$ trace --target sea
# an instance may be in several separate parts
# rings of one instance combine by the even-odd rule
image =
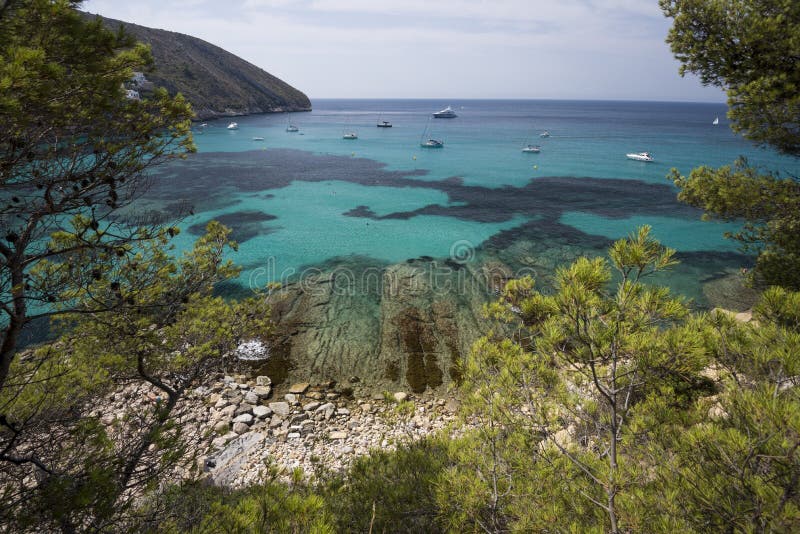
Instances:
[[[191,206],[193,212],[180,220],[181,233],[175,240],[176,252],[187,249],[213,218],[231,227],[240,248],[229,256],[243,268],[241,276],[220,290],[230,296],[256,294],[270,283],[289,283],[340,265],[366,264],[388,266],[422,257],[455,261],[460,265],[494,262],[550,281],[559,266],[582,255],[604,255],[608,244],[647,223],[661,243],[675,249],[681,262],[672,275],[658,279],[702,309],[720,305],[747,308],[742,275],[754,261],[724,234],[739,230],[739,222],[702,222],[701,212],[676,201],[677,190],[667,176],[673,168],[684,174],[701,165],[719,167],[744,156],[752,166],[786,176],[800,176],[800,162],[749,142],[731,130],[725,104],[606,101],[512,100],[313,100],[312,112],[264,114],[215,120],[193,126],[197,153],[159,168],[152,187],[136,208],[172,216]],[[458,118],[434,120],[432,113],[451,105]],[[654,157],[652,163],[629,160],[625,154],[647,151]],[[419,146],[427,138],[443,140],[444,148],[432,149]],[[523,153],[523,145],[540,145],[540,153]],[[376,128],[379,121],[390,121],[392,128]],[[347,132],[357,133],[357,139],[343,139]],[[291,123],[299,132],[285,131]],[[226,128],[235,120],[239,129]]]

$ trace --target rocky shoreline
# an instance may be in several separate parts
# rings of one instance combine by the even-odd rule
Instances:
[[[281,392],[274,391],[270,379],[264,375],[249,379],[242,375],[217,377],[187,393],[176,408],[174,419],[183,429],[183,434],[189,445],[191,461],[178,470],[173,481],[203,478],[216,485],[234,488],[242,487],[263,481],[277,473],[287,481],[299,467],[307,479],[319,470],[339,472],[349,467],[355,458],[368,454],[373,448],[392,449],[399,443],[417,440],[446,428],[457,419],[458,402],[454,396],[447,394],[437,396],[430,392],[416,396],[402,391],[357,397],[351,387],[328,382],[318,384],[298,383]],[[155,391],[140,387],[127,389],[112,395],[110,405],[91,413],[109,428],[129,413],[160,402]]]

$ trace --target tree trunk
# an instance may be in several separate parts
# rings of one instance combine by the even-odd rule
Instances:
[[[13,359],[16,352],[19,337],[26,318],[26,308],[24,290],[24,276],[22,266],[12,258],[9,262],[8,268],[11,270],[11,282],[13,313],[9,318],[9,323],[5,330],[2,345],[0,345],[0,390],[2,389],[8,377]]]

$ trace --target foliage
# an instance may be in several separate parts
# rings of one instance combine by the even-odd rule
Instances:
[[[760,174],[754,169],[746,166],[746,162],[740,160],[734,167],[726,166],[716,169],[703,166],[695,169],[686,178],[673,169],[670,177],[680,190],[678,198],[682,201],[705,210],[707,216],[727,220],[745,219],[742,231],[729,236],[743,243],[745,251],[757,253],[755,282],[770,285],[777,285],[796,290],[800,289],[800,183],[792,179],[780,179],[768,174]]]
[[[435,500],[436,485],[439,477],[449,460],[449,446],[446,438],[436,437],[402,445],[393,451],[374,450],[367,456],[357,459],[345,474],[331,477],[325,481],[324,493],[339,532],[372,532],[434,533],[441,532],[438,523],[439,511]]]
[[[800,3],[793,0],[659,0],[665,15],[675,19],[667,40],[681,64],[681,73],[690,72],[698,74],[704,84],[713,84],[727,90],[732,128],[760,144],[770,146],[788,155],[800,157]],[[769,285],[779,285],[795,290],[800,288],[800,187],[796,179],[783,179],[748,168],[745,162],[739,162],[732,168],[728,166],[716,169],[701,166],[685,178],[673,169],[670,177],[681,190],[679,198],[691,205],[705,209],[707,216],[725,219],[743,218],[746,222],[744,230],[732,236],[746,245],[745,250],[757,252],[756,281]]]
[[[509,282],[502,298],[487,309],[490,315],[518,325],[516,339],[484,338],[475,344],[465,366],[465,406],[468,416],[479,420],[475,444],[466,447],[451,478],[455,488],[461,476],[483,481],[483,493],[463,492],[460,529],[471,523],[489,532],[543,530],[554,517],[578,531],[620,531],[642,528],[635,504],[635,488],[648,485],[647,478],[635,458],[649,428],[637,411],[651,399],[666,399],[673,405],[686,405],[703,385],[697,374],[705,363],[702,337],[684,324],[689,311],[681,300],[671,297],[666,289],[643,285],[642,279],[674,264],[673,253],[650,238],[647,226],[634,235],[613,245],[609,254],[618,280],[613,291],[608,290],[612,275],[606,260],[581,258],[556,273],[556,293],[550,296],[536,291],[530,278]],[[449,497],[460,499],[455,491]],[[479,505],[484,511],[472,512]]]
[[[436,483],[449,458],[449,440],[442,438],[428,438],[415,443],[404,444],[392,451],[372,450],[369,455],[357,459],[344,474],[327,473],[316,485],[302,481],[302,473],[294,471],[291,481],[282,480],[277,470],[270,467],[268,479],[245,489],[233,490],[209,486],[194,482],[172,487],[153,497],[141,512],[142,521],[133,525],[133,530],[149,532],[195,532],[199,533],[238,532],[320,532],[385,532],[434,533],[442,531],[437,522],[440,515],[435,500]]]
[[[727,89],[732,127],[758,143],[770,145],[787,154],[800,156],[800,30],[800,4],[793,0],[660,0],[660,5],[666,16],[673,18],[674,23],[667,40],[678,60],[682,62],[681,73],[690,72],[698,74],[704,84],[715,85]]]
[[[717,364],[722,386],[718,395],[698,401],[689,415],[692,424],[665,432],[656,452],[659,484],[674,500],[674,504],[697,531],[792,532],[800,528],[800,497],[797,490],[800,477],[800,389],[800,333],[796,323],[790,327],[772,320],[784,314],[786,301],[800,299],[800,293],[788,294],[781,290],[771,290],[758,306],[758,323],[741,324],[724,314],[715,314],[708,318],[707,342]]]
[[[61,0],[16,0],[4,3],[0,24],[0,155],[0,225],[4,229],[0,249],[0,388],[5,383],[24,326],[80,308],[98,310],[118,305],[87,298],[87,288],[106,272],[140,252],[139,244],[172,236],[175,230],[135,217],[133,212],[124,210],[147,186],[147,170],[169,158],[193,150],[190,128],[191,109],[181,96],[171,97],[163,90],[156,90],[148,100],[126,99],[123,85],[136,69],[141,70],[151,63],[150,51],[123,33],[106,31],[99,21],[87,21],[74,9],[80,2]]]
[[[193,483],[172,487],[161,497],[164,501],[149,511],[150,519],[136,526],[136,531],[172,533],[242,533],[265,534],[269,533],[328,534],[335,532],[332,518],[327,510],[324,498],[300,482],[299,478],[290,484],[279,481],[273,471],[273,476],[263,483],[240,490],[234,491]]]
[[[5,430],[3,434],[6,465],[0,473],[8,503],[5,521],[20,525],[86,525],[101,529],[123,519],[136,499],[178,466],[192,463],[187,442],[197,438],[186,434],[180,422],[183,414],[179,401],[186,391],[219,365],[240,341],[269,332],[269,313],[263,301],[252,300],[230,303],[211,295],[214,284],[239,272],[223,259],[230,231],[213,221],[207,233],[177,262],[155,241],[149,253],[131,255],[131,261],[117,265],[113,283],[104,275],[85,289],[97,299],[119,298],[127,304],[110,311],[78,313],[60,318],[69,327],[58,342],[43,346],[29,358],[18,359],[12,367],[9,381],[0,395]],[[116,424],[102,423],[103,411],[94,409],[123,386],[137,392],[131,407],[115,415]],[[20,489],[16,482],[30,475],[34,465],[40,472],[38,485]],[[137,402],[148,397],[154,399],[152,403]],[[140,282],[144,285],[128,294]]]

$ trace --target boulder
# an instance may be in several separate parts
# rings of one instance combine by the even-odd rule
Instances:
[[[300,395],[304,394],[308,389],[311,385],[308,383],[297,383],[290,386],[289,393]]]
[[[246,424],[241,422],[236,422],[235,424],[234,422],[232,429],[235,433],[240,435],[245,433],[249,431],[250,426]]]
[[[244,402],[249,404],[254,405],[258,404],[260,398],[258,394],[254,391],[248,391],[244,396]]]
[[[263,419],[267,417],[272,414],[272,410],[268,407],[259,405],[254,407],[252,411],[253,415],[259,419]]]
[[[252,413],[252,411],[253,405],[246,403],[241,403],[235,410],[233,415],[238,416],[242,414]]]
[[[327,403],[318,407],[315,411],[318,413],[323,413],[326,420],[331,418],[335,412],[336,408],[333,403]]]
[[[342,431],[333,431],[328,434],[329,439],[334,440],[341,440],[345,439],[349,436],[346,432]]]
[[[239,423],[252,424],[252,423],[254,419],[253,415],[252,415],[248,413],[243,413],[234,418],[232,422],[235,424],[235,423]]]
[[[317,409],[321,404],[320,402],[315,401],[307,403],[303,406],[303,410],[306,411],[313,411]]]
[[[408,396],[406,392],[399,391],[401,392],[398,392],[394,393],[393,398],[394,398],[396,402],[400,403],[406,400],[407,400]]]
[[[261,375],[263,376],[257,376],[256,379],[256,385],[259,386],[271,386],[272,383],[270,377]]]
[[[291,406],[286,402],[273,402],[269,403],[269,407],[273,412],[279,416],[284,417],[288,416],[291,412]]]
[[[263,434],[252,432],[246,432],[239,436],[228,444],[225,448],[218,453],[209,457],[206,461],[206,468],[210,473],[210,477],[213,483],[220,485],[229,485],[241,474],[242,468],[246,466],[247,457],[249,452],[260,445],[264,438]],[[222,441],[225,437],[217,439]],[[214,443],[219,443],[216,439]]]
[[[271,392],[271,386],[257,386],[251,391],[258,396],[259,399],[264,399],[268,398]]]

